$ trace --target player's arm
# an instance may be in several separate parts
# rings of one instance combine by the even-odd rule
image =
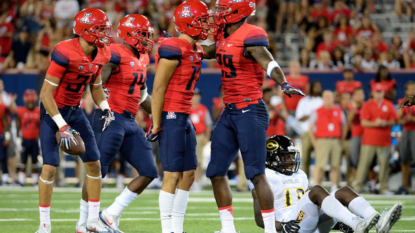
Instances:
[[[46,74],[45,80],[44,82],[39,96],[42,103],[48,114],[53,118],[55,122],[58,126],[60,128],[66,125],[66,122],[65,122],[62,117],[63,122],[59,120],[55,120],[54,117],[61,114],[60,113],[53,97],[53,93],[59,85],[60,81],[60,79],[52,76],[48,74]]]
[[[150,95],[148,95],[147,89],[147,85],[148,84],[144,83],[141,88],[140,91],[140,101],[139,103],[142,108],[149,114],[152,114],[151,105],[151,103],[152,99]]]
[[[111,110],[106,97],[104,91],[102,87],[102,80],[101,75],[98,71],[98,76],[95,78],[94,82],[90,84],[91,95],[96,105],[98,105],[103,112],[102,112],[100,120],[104,119],[105,121],[104,125],[103,126],[102,131],[105,131],[110,124],[115,118],[112,111]]]
[[[271,54],[266,48],[265,46],[250,46],[246,48],[245,55],[253,57],[267,73],[269,77],[270,77],[276,82],[280,85],[283,92],[291,98],[292,93],[294,95],[298,95],[305,96],[305,94],[300,90],[292,87],[288,84],[285,76],[282,70]]]
[[[203,59],[214,59],[216,55],[216,43],[214,43],[208,46],[206,45],[202,45],[203,51],[204,51],[204,55]]]
[[[105,83],[111,75],[112,71],[117,68],[117,64],[110,62],[106,63],[102,68],[101,73],[101,77],[102,83]]]
[[[167,87],[174,72],[180,61],[176,59],[171,59],[161,58],[159,62],[157,71],[156,71],[153,88],[151,106],[153,123],[151,131],[154,136],[161,130],[161,117],[165,99],[165,94]]]
[[[263,228],[264,228],[264,225],[261,211],[260,206],[257,195],[255,189],[252,189],[251,194],[252,192],[253,200],[254,211],[255,217],[255,221],[258,227]],[[279,229],[280,226],[279,225],[275,227],[278,229]],[[280,222],[275,222],[278,223]]]

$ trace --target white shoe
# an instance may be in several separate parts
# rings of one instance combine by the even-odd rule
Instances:
[[[124,233],[119,229],[120,217],[121,217],[120,215],[118,216],[108,214],[107,209],[105,209],[101,211],[99,216],[102,222],[110,228],[116,233]]]
[[[85,223],[78,225],[78,222],[76,222],[76,224],[75,233],[88,233],[86,229],[86,223]]]
[[[401,203],[397,203],[388,211],[384,211],[381,216],[380,219],[376,225],[376,232],[379,233],[388,233],[392,227],[400,218],[402,213],[403,207]]]
[[[365,219],[361,219],[357,220],[358,222],[356,226],[355,233],[367,233],[371,230],[370,229],[374,227],[379,220],[380,219],[380,215],[377,213],[373,213],[369,218]]]
[[[90,232],[101,233],[114,233],[114,231],[107,226],[98,218],[96,221],[91,221],[87,222],[86,226],[86,230]]]
[[[51,233],[51,225],[49,224],[42,224],[38,227],[40,228],[34,233]]]

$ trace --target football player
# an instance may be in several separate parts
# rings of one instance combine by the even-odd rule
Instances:
[[[160,43],[156,56],[157,69],[154,82],[151,102],[153,122],[147,136],[150,141],[159,140],[161,162],[164,173],[164,177],[159,199],[160,214],[163,233],[183,233],[183,223],[188,201],[189,191],[194,179],[194,173],[198,163],[196,153],[196,137],[194,127],[190,120],[192,101],[195,85],[199,78],[201,69],[202,60],[204,56],[203,49],[196,41],[207,39],[208,35],[214,32],[213,14],[208,9],[205,3],[197,0],[189,0],[179,5],[174,12],[174,21],[177,31],[182,32],[178,38],[171,37],[164,40]]]
[[[266,141],[266,133],[269,122],[268,110],[262,98],[262,86],[265,72],[276,82],[281,85],[283,92],[289,96],[294,95],[304,95],[301,91],[290,86],[278,64],[267,50],[268,43],[268,35],[263,29],[246,23],[246,18],[255,13],[255,0],[217,0],[216,5],[215,21],[219,28],[216,38],[216,43],[204,49],[207,58],[216,58],[218,63],[222,70],[222,81],[224,94],[223,101],[226,106],[219,119],[214,130],[212,140],[211,160],[207,169],[207,175],[211,180],[222,223],[221,233],[236,233],[232,212],[232,197],[230,188],[225,175],[238,150],[240,150],[243,158],[246,178],[252,181],[256,188],[261,209],[264,218],[265,232],[270,233],[275,233],[274,209],[272,193],[264,175],[265,167],[266,150],[263,146]]]
[[[106,129],[114,118],[102,88],[101,71],[103,65],[109,61],[111,54],[109,49],[111,24],[103,11],[93,8],[86,8],[79,12],[74,18],[74,33],[80,37],[61,42],[56,45],[51,55],[52,61],[49,67],[40,93],[41,105],[41,121],[40,130],[43,161],[42,173],[39,178],[39,199],[40,225],[38,233],[51,233],[50,212],[50,207],[53,189],[53,182],[57,166],[59,166],[59,147],[63,146],[70,151],[72,144],[79,145],[79,143],[73,135],[79,133],[85,144],[86,153],[80,156],[84,163],[87,177],[84,188],[88,195],[88,217],[86,229],[91,232],[113,232],[99,219],[101,184],[101,176],[100,157],[92,128],[79,105],[87,84],[89,84],[94,101],[102,110],[101,118],[104,122],[102,132]],[[61,136],[57,144],[56,132]]]
[[[283,136],[272,136],[267,140],[266,147],[267,151],[266,172],[267,179],[273,191],[274,199],[276,222],[276,229],[285,232],[296,232],[307,233],[318,232],[322,233],[329,232],[336,224],[338,220],[350,227],[340,229],[346,232],[367,233],[375,224],[378,233],[387,233],[400,217],[402,212],[402,205],[399,203],[394,205],[389,211],[385,212],[381,215],[362,197],[358,196],[353,190],[348,187],[344,187],[335,191],[330,194],[322,187],[318,185],[314,186],[311,190],[307,191],[308,185],[308,179],[305,173],[299,169],[300,163],[300,153],[295,147],[293,142],[287,137]],[[260,209],[257,196],[256,188],[250,183],[254,200],[255,219],[258,226],[263,227],[263,221],[260,213]]]
[[[38,172],[36,167],[37,161],[37,156],[40,155],[38,140],[40,128],[40,108],[35,105],[38,99],[38,95],[36,91],[32,89],[29,89],[24,92],[23,99],[25,106],[17,107],[16,111],[17,115],[16,122],[16,126],[18,134],[21,130],[22,146],[21,160],[23,167],[19,169],[19,173],[18,177],[19,183],[23,186],[25,185],[26,175],[26,168],[27,160],[29,155],[31,156],[32,166],[32,181],[33,185],[36,185],[38,181]]]
[[[158,174],[151,150],[151,144],[146,140],[144,131],[139,128],[135,120],[140,104],[147,113],[151,114],[151,97],[147,94],[146,75],[146,68],[149,64],[149,57],[147,53],[151,51],[154,43],[152,40],[154,32],[148,19],[140,14],[132,14],[124,17],[120,22],[118,28],[118,36],[123,40],[123,44],[111,44],[111,60],[103,67],[101,76],[105,87],[109,92],[109,105],[114,112],[115,118],[114,122],[108,127],[106,131],[102,132],[101,109],[97,109],[94,115],[93,127],[101,157],[101,172],[104,178],[118,151],[140,174],[132,180],[120,195],[116,198],[114,203],[100,213],[101,220],[116,232],[121,232],[118,227],[122,210],[136,199],[139,195]],[[77,232],[85,232],[85,226],[87,218],[87,203],[85,199],[81,201],[81,215],[78,224]]]

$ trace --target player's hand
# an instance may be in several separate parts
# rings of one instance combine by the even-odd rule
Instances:
[[[75,145],[79,145],[79,143],[76,139],[73,134],[78,134],[79,136],[79,132],[73,129],[68,125],[64,125],[59,131],[60,136],[59,143],[60,148],[63,144],[67,150],[70,151],[71,149],[71,143],[69,142],[73,141]]]
[[[102,113],[100,119],[103,120],[103,119],[105,120],[102,130],[102,132],[106,130],[113,120],[115,120],[115,118],[113,112],[109,109],[104,109]]]
[[[299,232],[300,228],[300,226],[298,224],[301,222],[298,220],[292,220],[288,222],[281,222],[281,232],[284,233],[295,233]]]
[[[409,107],[415,104],[415,96],[411,96],[409,97],[405,97],[405,99],[398,105],[398,109],[402,108],[403,107]]]
[[[300,90],[291,86],[289,83],[285,82],[283,84],[282,82],[281,88],[284,94],[285,94],[291,98],[291,95],[296,95],[305,96],[305,94]]]
[[[110,96],[110,92],[109,94],[110,90],[108,88],[104,87],[102,87],[104,93],[107,100],[108,100]]]
[[[146,139],[151,142],[154,142],[158,140],[158,136],[159,136],[158,134],[161,130],[161,128],[155,129],[157,128],[153,128],[153,125],[151,125],[149,130],[146,135]]]

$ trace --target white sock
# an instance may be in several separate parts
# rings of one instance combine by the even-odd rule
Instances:
[[[182,190],[177,188],[176,192],[173,206],[172,215],[172,228],[174,233],[183,233],[183,225],[185,214],[187,208],[189,193],[189,191]]]
[[[33,173],[32,171],[32,184],[34,184],[34,185],[38,183],[39,175],[38,173]]]
[[[87,221],[97,221],[99,217],[100,205],[100,201],[99,199],[97,200],[88,199],[88,216]]]
[[[162,233],[171,233],[172,231],[172,212],[174,203],[175,195],[164,191],[160,190],[159,198],[159,202],[160,216],[162,228]]]
[[[7,183],[9,179],[9,174],[7,173],[3,173],[2,177],[2,181],[3,183]]]
[[[24,172],[19,172],[18,175],[18,179],[20,184],[25,185],[26,181],[26,173]]]
[[[78,222],[78,226],[87,222],[88,216],[88,212],[89,206],[88,202],[83,200],[84,199],[81,199],[80,204],[80,217]]]
[[[371,215],[377,212],[364,198],[359,196],[351,201],[348,206],[349,210],[353,213],[365,219],[369,218]]]
[[[356,221],[358,217],[350,212],[350,211],[341,204],[338,200],[331,196],[327,196],[323,201],[321,207],[322,210],[329,216],[336,219],[341,222],[342,222],[351,227],[355,230]]]
[[[124,209],[126,207],[138,197],[139,195],[129,190],[128,187],[125,187],[125,188],[121,194],[117,197],[116,198],[112,205],[108,207],[106,211],[111,215],[119,216]]]
[[[40,221],[40,222],[42,225],[45,224],[51,225],[50,216],[50,205],[39,205]]]
[[[233,215],[232,205],[230,205],[230,206],[218,208],[220,216],[221,222],[222,227],[221,232],[236,232],[234,224],[234,220]]]
[[[262,215],[264,224],[264,227],[265,233],[276,233],[275,216],[275,212],[274,208],[270,210],[261,210]]]

